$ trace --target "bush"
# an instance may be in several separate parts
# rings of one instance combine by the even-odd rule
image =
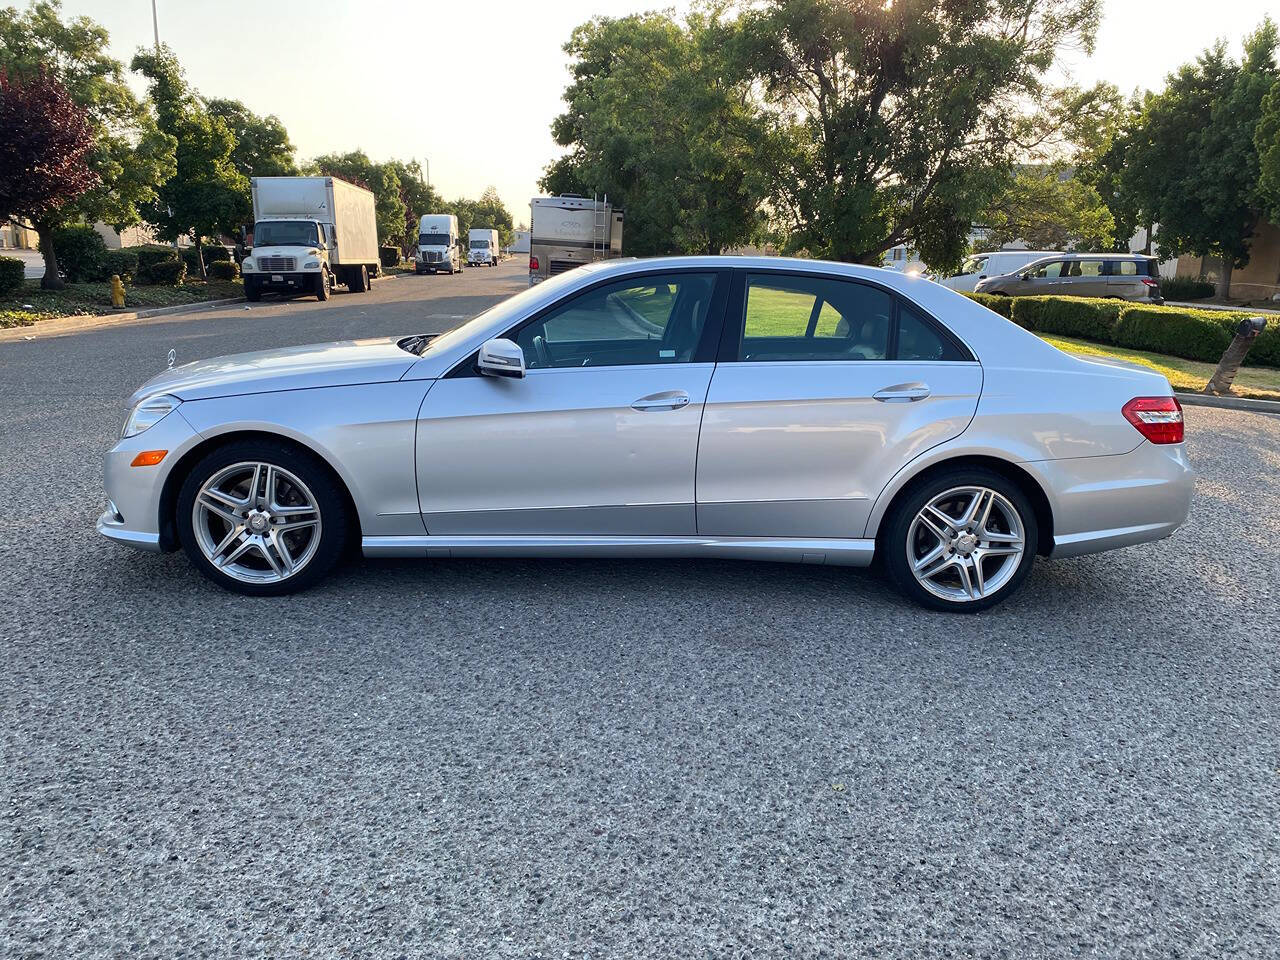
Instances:
[[[0,257],[0,295],[7,295],[21,288],[24,282],[25,266],[23,261],[16,258]]]
[[[210,264],[220,262],[227,262],[232,260],[231,252],[219,243],[204,246],[202,251],[207,273]],[[195,246],[182,248],[181,253],[187,269],[188,274],[199,275],[200,271],[197,253]]]
[[[173,247],[155,244],[132,248],[138,260],[138,269],[140,274],[147,272],[150,267],[161,262],[178,258],[178,252]]]
[[[1239,323],[1239,316],[1222,312],[1181,309],[1163,309],[1152,307],[1131,307],[1125,310],[1115,326],[1113,344],[1207,362],[1217,362],[1233,338],[1234,327]]]
[[[138,267],[138,255],[130,249],[108,250],[103,267],[103,280],[109,280],[112,275],[119,275],[123,282],[136,278]]]
[[[400,259],[400,248],[393,246],[382,246],[380,249],[380,258],[381,266],[385,268],[390,268],[398,266]]]
[[[1063,297],[1020,297],[1013,300],[1011,318],[1020,325],[1037,333],[1046,333],[1099,341],[1105,343],[1113,342],[1113,329],[1121,311],[1122,301],[1088,298]]]
[[[966,291],[963,295],[997,313],[1007,319],[1011,319],[1011,313],[1013,298]]]
[[[1186,277],[1175,277],[1161,280],[1161,291],[1164,297],[1169,300],[1195,300],[1208,298],[1215,294],[1216,289],[1213,284],[1205,280]]]
[[[186,275],[186,263],[174,254],[167,259],[159,260],[144,268],[140,266],[137,279],[139,284],[176,286],[182,283]]]
[[[210,280],[235,280],[239,275],[239,269],[235,263],[229,260],[218,260],[207,265],[207,272]]]
[[[92,226],[70,226],[55,229],[51,237],[60,272],[66,281],[76,283],[103,281],[107,248],[101,235]]]

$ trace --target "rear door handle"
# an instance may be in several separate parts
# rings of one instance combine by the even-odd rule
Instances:
[[[685,391],[675,390],[649,395],[635,400],[631,405],[633,409],[640,411],[650,411],[673,410],[679,409],[687,405],[691,400]]]
[[[919,383],[907,383],[887,387],[873,394],[875,400],[883,402],[915,402],[926,398],[930,395],[931,391],[927,384]]]

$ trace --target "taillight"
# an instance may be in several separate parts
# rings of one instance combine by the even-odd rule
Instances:
[[[1156,287],[1159,285],[1157,280],[1149,277],[1142,278],[1142,282],[1149,287]]]
[[[1175,397],[1139,397],[1131,400],[1122,407],[1122,414],[1147,440],[1157,444],[1183,443],[1184,439],[1184,420],[1181,405]]]
[[[539,270],[539,262],[537,256],[531,256],[529,260],[529,271],[535,271]]]

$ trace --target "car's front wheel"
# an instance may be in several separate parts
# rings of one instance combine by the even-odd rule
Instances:
[[[329,470],[313,454],[290,445],[268,440],[243,440],[220,447],[202,458],[187,476],[178,496],[176,522],[180,540],[191,561],[209,578],[228,589],[251,595],[278,595],[308,588],[331,569],[343,553],[350,526],[345,497]]]
[[[938,610],[973,612],[989,608],[1013,593],[1029,573],[1037,549],[1038,529],[1035,513],[1024,492],[1006,477],[984,468],[945,470],[912,487],[896,503],[877,548],[883,551],[886,573],[905,594],[925,606]]]

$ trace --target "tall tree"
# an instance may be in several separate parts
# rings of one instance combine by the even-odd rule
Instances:
[[[1265,215],[1274,223],[1280,223],[1280,78],[1277,79],[1263,102],[1261,114],[1255,133],[1255,145],[1259,155],[1259,189]]]
[[[370,190],[375,197],[377,231],[380,244],[402,246],[406,225],[406,205],[401,196],[401,180],[394,164],[375,164],[361,149],[343,154],[328,154],[315,158],[308,167],[309,171],[326,176],[334,176]]]
[[[979,222],[990,230],[984,241],[992,249],[1021,240],[1032,249],[1063,250],[1077,249],[1092,250],[1108,249],[1114,244],[1115,220],[1095,188],[1073,175],[1071,170],[1061,165],[1019,169],[1010,184],[983,212]]]
[[[94,146],[92,129],[85,112],[58,81],[43,73],[27,80],[13,79],[0,67],[0,217],[24,220],[37,230],[47,269],[41,285],[48,290],[63,287],[52,242],[52,229],[61,208],[77,199],[98,183],[98,176],[86,162]]]
[[[500,247],[505,247],[514,241],[513,218],[503,203],[494,186],[488,186],[474,207],[472,227],[493,229],[498,232]]]
[[[247,181],[230,160],[236,140],[224,121],[212,115],[197,94],[188,87],[175,56],[163,45],[157,52],[138,51],[131,66],[149,80],[149,93],[160,129],[177,140],[176,172],[160,189],[146,217],[162,239],[172,240],[189,235],[195,244],[201,277],[208,277],[203,256],[203,239],[232,231],[243,218],[243,198],[248,188]]]
[[[417,245],[418,225],[422,215],[441,211],[446,205],[438,192],[426,182],[421,165],[415,159],[408,162],[392,160],[387,163],[396,173],[399,184],[400,199],[405,207],[403,236],[391,242],[406,250]]]
[[[735,46],[742,68],[758,80],[764,92],[771,130],[762,150],[772,182],[771,203],[796,247],[841,261],[878,262],[881,252],[902,241],[914,244],[927,262],[950,262],[964,245],[969,224],[1006,181],[1015,161],[1046,142],[1046,77],[1063,45],[1091,46],[1101,6],[1096,0],[789,0],[743,4],[741,38]]]
[[[576,28],[564,49],[573,60],[572,81],[564,95],[566,110],[553,121],[553,137],[570,152],[547,168],[539,186],[546,191],[607,194],[614,205],[627,209],[627,250],[641,254],[680,252],[714,253],[746,241],[757,227],[763,187],[754,176],[753,146],[758,138],[745,80],[735,75],[727,54],[736,27],[713,12],[696,13],[681,21],[666,13],[595,19]]]
[[[1260,160],[1256,133],[1263,119],[1263,101],[1277,80],[1277,30],[1268,18],[1246,39],[1243,61],[1234,61],[1221,41],[1170,76],[1163,92],[1148,97],[1127,156],[1126,181],[1143,208],[1160,224],[1159,243],[1163,255],[1189,254],[1221,258],[1222,266],[1218,279],[1218,296],[1225,298],[1229,294],[1232,271],[1248,263],[1250,244],[1265,202],[1260,186]]]
[[[63,21],[58,1],[33,3],[24,13],[11,7],[0,9],[0,66],[12,77],[30,78],[44,72],[64,86],[74,102],[84,110],[92,132],[92,147],[85,159],[97,181],[78,196],[56,208],[54,223],[103,221],[119,230],[142,222],[142,211],[155,201],[158,189],[174,172],[176,142],[159,130],[147,104],[137,98],[126,83],[123,65],[108,55],[109,36],[105,29],[85,16]],[[57,268],[50,268],[49,259],[57,257],[51,243],[41,243],[46,259],[45,283],[58,284]]]
[[[231,133],[235,143],[230,156],[231,165],[244,177],[245,189],[239,200],[235,221],[247,224],[252,218],[252,199],[248,181],[257,176],[296,176],[299,171],[295,155],[295,149],[282,122],[273,115],[261,117],[253,113],[239,100],[213,98],[206,102],[209,115],[222,121]]]

